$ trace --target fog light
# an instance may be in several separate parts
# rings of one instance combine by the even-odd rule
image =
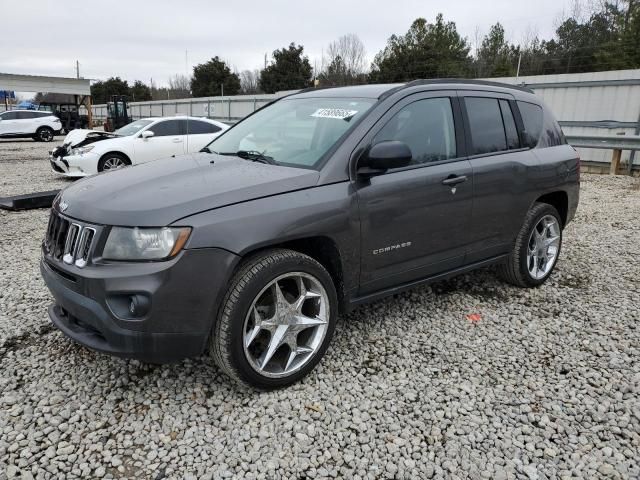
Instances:
[[[144,316],[148,313],[150,304],[148,297],[136,294],[130,296],[129,311],[132,317],[140,317]]]

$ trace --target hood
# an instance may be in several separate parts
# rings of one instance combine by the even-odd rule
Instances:
[[[186,216],[236,203],[314,186],[319,180],[319,171],[264,164],[237,158],[204,153],[198,153],[141,164],[85,178],[65,188],[57,198],[53,206],[60,211],[59,204],[65,203],[64,213],[76,219],[96,224],[130,226],[166,226]]]
[[[104,139],[117,137],[118,135],[110,132],[106,132],[84,129],[76,129],[69,132],[62,143],[71,147],[76,147]]]
[[[119,137],[113,133],[84,129],[75,129],[68,133],[65,138],[62,145],[58,146],[50,152],[55,157],[59,157],[61,158],[71,153],[72,149],[103,140]]]

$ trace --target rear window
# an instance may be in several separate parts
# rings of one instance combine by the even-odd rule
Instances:
[[[216,133],[222,129],[214,124],[202,121],[192,120],[186,120],[186,133],[195,135],[198,134],[209,134]]]
[[[522,101],[518,101],[517,104],[523,121],[524,129],[522,136],[523,145],[532,149],[537,145],[542,131],[543,121],[543,112],[541,106],[531,103]]]
[[[466,97],[464,101],[466,106],[467,113],[471,132],[472,146],[472,154],[476,155],[502,151],[507,149],[507,145],[504,127],[500,107],[497,99],[480,97]]]

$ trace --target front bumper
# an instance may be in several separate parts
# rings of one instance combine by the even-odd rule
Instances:
[[[53,173],[55,173],[69,177],[85,177],[97,173],[97,168],[99,160],[99,156],[90,152],[82,155],[69,155],[62,157],[55,157],[50,152],[49,159]]]
[[[43,254],[40,266],[42,275],[55,300],[49,308],[49,315],[53,324],[71,339],[94,350],[122,357],[133,358],[152,363],[167,363],[202,354],[206,347],[211,328],[230,275],[239,257],[224,250],[212,249],[185,250],[175,259],[165,262],[126,263],[90,265],[82,269],[55,261]],[[126,306],[129,295],[144,295],[150,299],[149,311],[141,317],[131,318]]]

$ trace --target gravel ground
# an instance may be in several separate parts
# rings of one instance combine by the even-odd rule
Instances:
[[[543,287],[527,291],[502,284],[489,268],[365,306],[339,321],[332,347],[319,367],[301,383],[281,391],[266,393],[245,392],[229,382],[205,357],[170,366],[152,366],[96,354],[67,340],[49,325],[45,308],[51,299],[38,273],[39,244],[49,215],[44,211],[0,213],[0,480],[21,475],[25,478],[398,478],[544,479],[549,478],[640,478],[640,261],[637,244],[640,239],[640,180],[631,178],[584,175],[578,218],[566,229],[564,247],[556,272]],[[0,175],[3,194],[65,186],[47,168],[45,157],[50,145],[27,142],[0,142]],[[481,314],[480,321],[469,321],[467,314]]]

